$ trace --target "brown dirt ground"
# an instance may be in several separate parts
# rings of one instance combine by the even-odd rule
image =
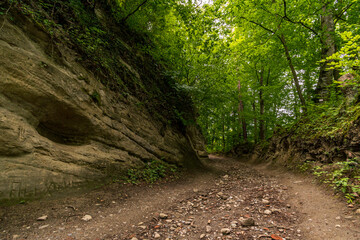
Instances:
[[[312,179],[283,170],[272,170],[264,166],[252,166],[240,160],[216,156],[212,156],[205,163],[210,170],[206,171],[188,173],[177,180],[150,185],[132,185],[115,183],[87,193],[66,196],[5,207],[0,207],[0,239],[65,239],[70,240],[87,239],[91,240],[112,239],[187,239],[245,239],[335,239],[345,240],[360,239],[360,218],[353,213],[356,208],[348,208],[344,200],[337,198],[333,193],[314,183]],[[239,218],[250,218],[255,219],[255,226],[247,227],[241,226]],[[92,215],[92,220],[86,222],[80,219],[85,215]],[[48,219],[44,221],[37,221],[37,217],[47,215]],[[228,228],[230,233],[225,235],[220,232],[224,228]],[[167,219],[159,218],[160,213],[167,214]],[[264,210],[270,210],[272,214],[265,214]]]

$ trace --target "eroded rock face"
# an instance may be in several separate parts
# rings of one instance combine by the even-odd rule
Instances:
[[[344,132],[344,133],[333,136],[322,136],[310,138],[301,138],[301,136],[293,137],[293,133],[280,134],[276,134],[270,139],[268,148],[264,149],[258,147],[252,157],[252,161],[265,162],[282,165],[290,167],[294,167],[306,162],[316,162],[322,164],[327,164],[345,161],[351,159],[360,159],[360,119],[357,120],[353,121],[349,130]]]
[[[54,190],[100,180],[122,172],[131,167],[142,165],[149,160],[162,159],[179,165],[198,164],[199,162],[187,136],[169,125],[156,121],[146,108],[138,105],[138,100],[134,97],[124,97],[107,89],[86,69],[73,59],[76,53],[66,47],[53,49],[59,57],[55,60],[46,53],[52,48],[49,36],[28,22],[22,26],[16,26],[6,21],[0,33],[0,200],[33,197]]]

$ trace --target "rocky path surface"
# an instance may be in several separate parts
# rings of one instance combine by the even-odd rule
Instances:
[[[336,239],[343,240],[360,239],[359,215],[355,213],[356,208],[348,208],[345,203],[304,177],[277,170],[271,171],[265,168],[251,166],[234,159],[212,156],[206,163],[212,171],[194,173],[181,180],[150,186],[123,186],[115,184],[85,194],[9,207],[0,207],[0,239],[65,239],[69,240],[86,239],[96,240],[109,239],[183,239],[276,239]]]

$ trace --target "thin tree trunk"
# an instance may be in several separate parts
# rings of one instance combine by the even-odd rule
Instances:
[[[264,72],[263,68],[260,72],[260,89],[259,93],[260,105],[260,113],[259,130],[259,135],[260,141],[263,141],[265,138],[265,128],[264,124],[265,122],[263,118],[264,116],[264,106],[263,91],[262,87],[263,87],[264,76]]]
[[[306,103],[304,98],[302,94],[298,79],[297,74],[293,65],[291,59],[286,42],[283,34],[280,35],[282,36],[277,36],[280,40],[284,48],[286,56],[287,59],[293,76],[296,87],[303,109],[304,112],[306,112]],[[250,22],[256,25],[273,34],[277,33],[259,23],[249,20],[244,17],[241,18],[243,18],[249,22]],[[306,25],[301,24],[304,26]],[[290,19],[288,18],[287,18],[288,20]]]
[[[242,100],[241,89],[241,83],[239,79],[238,83],[239,99],[239,110],[238,108],[240,118],[241,120],[242,125],[243,137],[244,142],[247,142],[248,139],[247,134],[247,128],[246,121],[244,117],[244,105]]]
[[[296,94],[297,94],[296,92],[296,88],[292,83],[292,87],[294,95],[294,111],[295,119],[298,119],[299,118],[297,109],[298,103],[298,99],[297,101]]]
[[[223,119],[222,134],[223,146],[223,150],[224,152],[226,148],[225,135],[225,115],[223,115]]]
[[[254,121],[254,132],[253,136],[254,134],[254,140],[256,144],[257,142],[257,124],[256,111],[256,107],[255,102],[254,100],[252,104],[253,112],[255,114]]]
[[[306,106],[305,98],[303,96],[299,82],[298,77],[292,62],[288,49],[285,39],[284,35],[282,34],[280,38],[281,41],[283,45],[285,51],[286,57],[288,61],[293,77],[296,88],[302,107],[303,111],[305,112],[307,111]]]
[[[321,54],[321,60],[325,60],[328,57],[334,54],[336,50],[335,43],[335,26],[333,13],[332,13],[327,4],[324,3],[322,10],[321,20],[322,36],[322,40],[323,44]],[[333,83],[335,71],[331,69],[329,69],[329,65],[330,61],[326,61],[320,63],[320,72],[317,86],[316,91],[318,95],[318,98],[325,100],[329,98],[329,86]]]
[[[216,140],[215,133],[215,129],[212,129],[212,136],[211,143],[212,149],[214,147],[215,141]]]

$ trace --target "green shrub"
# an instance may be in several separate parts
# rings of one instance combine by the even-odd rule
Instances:
[[[153,183],[159,180],[168,176],[174,176],[177,170],[177,168],[175,165],[166,163],[158,160],[153,160],[149,162],[143,167],[141,168],[133,168],[128,170],[127,173],[126,180],[128,183],[137,184],[140,182]]]

